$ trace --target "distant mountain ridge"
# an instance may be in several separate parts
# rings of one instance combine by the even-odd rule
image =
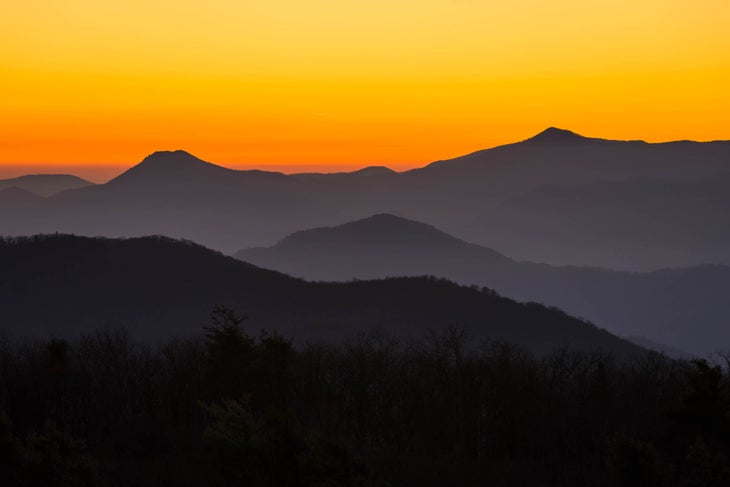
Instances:
[[[27,190],[14,186],[0,190],[0,204],[11,205],[24,205],[22,204],[30,205],[38,203],[42,198],[41,196]]]
[[[597,268],[559,267],[513,260],[493,250],[457,239],[431,226],[390,215],[375,215],[368,218],[338,226],[297,232],[271,247],[246,249],[236,253],[235,257],[253,264],[311,280],[344,281],[355,278],[370,279],[392,276],[414,276],[426,274],[447,278],[465,285],[475,284],[495,289],[501,294],[522,301],[535,301],[559,307],[574,315],[582,316],[620,336],[642,335],[652,340],[694,353],[704,354],[730,348],[730,331],[724,324],[730,322],[730,304],[725,297],[726,289],[730,289],[730,266],[702,266],[680,269],[669,269],[647,273],[616,272]]]
[[[75,189],[93,185],[93,183],[73,175],[59,174],[31,174],[15,178],[0,180],[0,191],[15,187],[35,194],[39,196],[46,197],[63,191]]]
[[[543,215],[551,210],[550,202],[537,208],[512,206],[511,202],[549,185],[579,186],[641,178],[660,179],[672,183],[688,183],[730,172],[730,142],[683,142],[654,144],[638,141],[614,141],[585,137],[553,127],[530,139],[481,151],[401,173],[378,167],[340,174],[285,174],[262,171],[237,171],[208,163],[183,151],[156,152],[109,183],[55,194],[42,204],[16,205],[11,210],[0,204],[0,234],[17,235],[51,232],[114,236],[134,236],[156,233],[192,240],[228,253],[247,247],[269,245],[298,230],[339,224],[379,213],[392,213],[433,225],[457,237],[489,247],[518,259],[564,264],[578,264],[641,270],[709,262],[730,264],[730,250],[725,233],[712,230],[726,226],[728,217],[717,212],[707,215],[694,215],[692,221],[703,241],[672,238],[677,229],[668,224],[651,233],[659,243],[651,245],[614,222],[615,215],[602,213],[598,207],[576,200],[566,213],[579,212],[581,208],[598,208],[582,220],[583,229]],[[590,238],[594,230],[614,225],[610,240]],[[652,213],[654,221],[672,221],[672,211]],[[640,207],[631,213],[634,220],[641,215]]]
[[[346,223],[337,227],[338,232],[333,232],[331,227],[326,227],[297,232],[281,240],[278,244],[283,247],[312,244],[334,246],[343,244],[350,245],[363,245],[383,243],[393,243],[402,245],[415,244],[447,244],[458,242],[457,239],[439,230],[432,226],[419,223],[388,214],[379,214],[353,222]]]
[[[320,341],[339,340],[347,336],[380,327],[395,336],[422,338],[431,330],[437,331],[454,324],[464,328],[472,339],[504,339],[542,354],[561,347],[584,350],[599,349],[621,355],[643,353],[640,348],[559,311],[534,304],[521,304],[488,291],[462,287],[447,281],[420,277],[346,283],[310,283],[275,272],[261,269],[191,243],[151,237],[120,240],[54,235],[0,241],[0,306],[2,317],[0,331],[19,335],[72,336],[108,327],[124,327],[136,336],[151,339],[199,333],[213,306],[222,304],[250,317],[250,327],[275,329],[298,340]]]
[[[348,172],[317,173],[309,172],[291,174],[291,176],[300,179],[329,179],[342,178],[365,177],[386,177],[399,174],[398,172],[385,166],[368,166],[360,169]]]

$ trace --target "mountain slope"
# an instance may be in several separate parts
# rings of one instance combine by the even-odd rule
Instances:
[[[8,207],[13,207],[17,205],[31,205],[38,204],[42,199],[42,197],[30,191],[14,186],[3,189],[0,189],[0,205],[8,205]]]
[[[59,235],[0,242],[0,312],[2,331],[20,334],[72,335],[106,326],[125,326],[137,335],[154,338],[199,332],[213,305],[222,304],[249,315],[254,328],[273,328],[302,340],[338,339],[353,333],[381,327],[396,335],[420,338],[430,329],[437,330],[453,324],[462,325],[474,339],[503,338],[542,353],[563,345],[580,349],[598,348],[619,353],[635,353],[638,348],[584,322],[543,306],[520,304],[491,292],[461,287],[447,281],[424,278],[405,278],[347,283],[310,283],[252,266],[193,244],[161,238],[144,238],[124,240],[96,239]]]
[[[706,262],[726,262],[730,241],[730,173],[722,173],[709,178],[692,181],[668,181],[659,179],[643,178],[578,185],[546,185],[516,197],[499,206],[484,222],[500,232],[503,244],[510,244],[511,255],[524,257],[529,255],[545,262],[560,262],[566,260],[568,252],[575,263],[590,265],[598,251],[602,251],[601,263],[613,267],[649,270],[669,265],[683,266]],[[551,241],[552,245],[539,247],[543,241]],[[576,250],[576,241],[583,248]]]
[[[389,215],[378,215],[341,226],[295,233],[273,247],[247,249],[234,254],[237,258],[264,267],[315,280],[371,279],[389,276],[428,274],[447,278],[466,285],[487,286],[506,296],[523,301],[535,301],[557,306],[576,316],[583,316],[602,327],[622,336],[641,335],[676,348],[703,354],[730,347],[730,329],[725,328],[730,319],[730,304],[725,297],[726,289],[730,289],[730,268],[722,266],[702,266],[683,269],[671,269],[646,273],[619,272],[596,268],[559,267],[512,260],[490,249],[456,239],[430,226]]]

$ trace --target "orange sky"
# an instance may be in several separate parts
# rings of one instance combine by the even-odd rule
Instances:
[[[310,170],[383,164],[402,169],[531,136],[550,125],[567,128],[589,136],[656,141],[676,139],[730,139],[730,3],[725,0],[551,0],[174,0],[37,0],[33,2],[7,2],[0,17],[0,173],[50,167],[105,175],[88,165],[129,166],[155,150],[183,148],[209,161],[231,166]]]

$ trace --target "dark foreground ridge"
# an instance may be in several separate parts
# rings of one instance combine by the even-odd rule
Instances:
[[[624,355],[634,354],[642,349],[556,309],[537,304],[522,304],[498,295],[492,290],[460,286],[449,281],[427,277],[398,278],[342,283],[310,283],[245,263],[191,243],[156,237],[116,240],[57,235],[8,240],[0,242],[0,307],[3,311],[2,331],[22,335],[60,336],[71,337],[105,327],[124,327],[137,337],[155,339],[189,335],[197,331],[213,306],[221,304],[248,315],[256,328],[275,329],[298,340],[339,340],[358,332],[378,327],[395,336],[420,338],[432,330],[454,325],[464,329],[473,340],[502,339],[524,346],[540,355],[565,346],[576,350],[603,350]]]

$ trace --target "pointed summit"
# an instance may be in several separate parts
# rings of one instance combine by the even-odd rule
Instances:
[[[562,129],[554,127],[550,127],[545,130],[527,140],[527,141],[532,142],[554,144],[563,144],[586,141],[589,138],[587,138],[569,130]]]
[[[137,167],[154,168],[158,170],[183,170],[207,167],[218,167],[210,163],[204,161],[183,150],[176,150],[174,151],[158,151],[151,154],[144,159]]]
[[[139,163],[108,183],[109,184],[118,184],[122,182],[158,182],[203,181],[233,172],[233,170],[204,161],[183,150],[161,151],[152,153]]]

